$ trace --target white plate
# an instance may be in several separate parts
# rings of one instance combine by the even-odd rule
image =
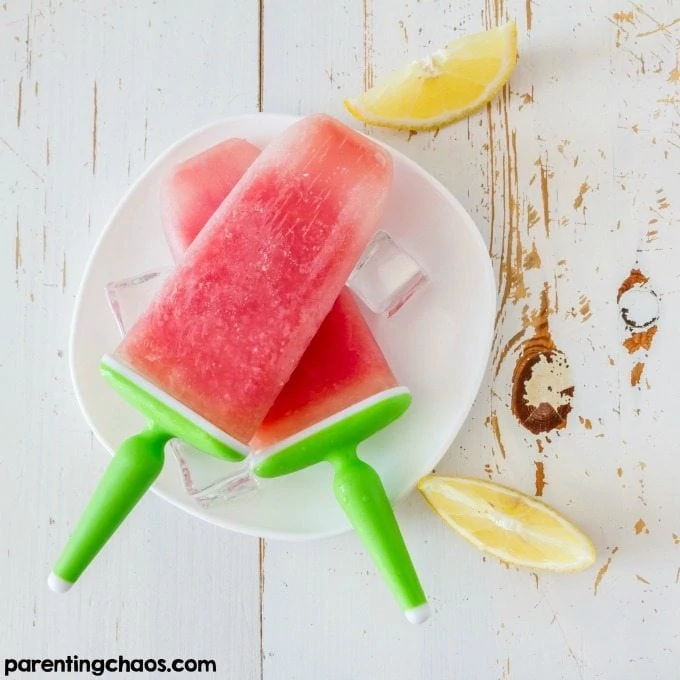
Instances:
[[[494,276],[485,245],[473,221],[458,202],[438,182],[402,154],[390,148],[395,163],[394,184],[381,227],[418,261],[432,280],[391,319],[372,317],[369,321],[398,379],[412,390],[414,402],[406,416],[360,446],[360,454],[378,470],[391,498],[396,499],[411,491],[420,477],[431,471],[451,445],[469,411],[481,383],[491,346],[495,301]],[[77,397],[86,419],[101,443],[111,452],[142,425],[142,417],[101,379],[98,366],[102,355],[113,350],[121,339],[105,299],[105,284],[165,266],[172,261],[161,231],[159,208],[159,182],[175,164],[228,137],[245,137],[261,148],[298,118],[265,113],[226,119],[192,133],[165,152],[131,188],[111,217],[92,255],[78,295],[71,336],[70,363]],[[207,521],[238,532],[270,538],[313,539],[340,533],[350,528],[331,492],[331,466],[323,464],[286,477],[263,481],[261,491],[216,508],[201,509],[185,493],[175,459],[167,455],[165,468],[152,489],[171,503]]]

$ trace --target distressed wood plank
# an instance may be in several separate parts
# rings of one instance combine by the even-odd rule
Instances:
[[[406,152],[447,185],[472,214],[488,242],[499,282],[499,311],[493,355],[484,386],[462,433],[437,471],[488,477],[542,496],[582,525],[596,540],[600,559],[591,571],[571,576],[537,575],[505,567],[477,553],[443,527],[415,494],[399,507],[400,520],[437,613],[423,631],[403,624],[354,536],[308,545],[267,546],[264,637],[265,677],[427,678],[456,676],[483,679],[495,677],[632,678],[669,675],[678,621],[677,495],[674,490],[672,402],[676,368],[669,345],[676,322],[673,195],[677,193],[677,79],[674,53],[680,36],[671,2],[650,2],[644,6],[578,2],[566,8],[532,2],[443,3],[364,0],[360,34],[331,54],[323,47],[321,60],[346,63],[348,52],[356,53],[357,70],[338,95],[318,77],[319,65],[313,63],[313,107],[338,112],[341,99],[408,59],[421,57],[461,33],[492,26],[514,16],[519,23],[521,60],[510,86],[486,110],[440,133],[411,135],[374,129],[369,132]],[[512,391],[522,401],[522,386],[513,372],[529,338],[545,335],[546,323],[552,342],[570,365],[561,387],[575,387],[564,429],[536,434],[521,426],[511,409]],[[630,336],[620,316],[616,292],[632,268],[641,268],[661,300],[661,318],[651,348],[630,355],[622,343]],[[299,74],[310,69],[309,54],[296,47],[286,54],[286,69]],[[337,23],[340,9],[330,7],[307,22]],[[291,18],[289,31],[300,44],[309,24]],[[264,83],[280,92],[276,101],[304,110],[288,92]],[[302,629],[298,644],[289,631]]]
[[[86,260],[107,218],[125,189],[165,147],[193,128],[227,114],[257,110],[257,12],[250,3],[197,2],[167,5],[144,2],[111,3],[34,1],[0,5],[0,90],[6,103],[0,112],[0,186],[6,199],[2,203],[0,308],[3,324],[0,360],[1,404],[5,419],[5,451],[0,461],[3,482],[0,497],[0,595],[4,603],[0,621],[0,655],[16,657],[114,656],[215,658],[222,677],[260,678],[257,540],[229,534],[184,515],[153,496],[147,497],[71,594],[59,598],[48,591],[44,579],[107,462],[107,455],[93,439],[75,401],[68,372],[68,331],[76,293]]]

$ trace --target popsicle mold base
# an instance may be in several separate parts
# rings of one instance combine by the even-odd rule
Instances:
[[[261,477],[268,478],[286,475],[331,458],[332,452],[350,446],[356,447],[359,443],[379,431],[398,418],[406,411],[412,400],[410,392],[406,387],[400,386],[379,393],[361,401],[259,453],[253,455],[251,466],[254,473]]]
[[[204,452],[222,459],[236,461],[244,459],[248,453],[248,447],[215,426],[180,402],[158,388],[151,382],[110,355],[106,355],[101,359],[100,369],[102,374],[125,399],[155,424],[157,429],[167,431],[171,437],[180,438]]]

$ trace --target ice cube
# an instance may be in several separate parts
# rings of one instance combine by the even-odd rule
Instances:
[[[348,285],[370,310],[376,313],[391,317],[421,288],[428,282],[427,276],[416,260],[402,248],[385,232],[378,232],[368,247],[349,278]]]

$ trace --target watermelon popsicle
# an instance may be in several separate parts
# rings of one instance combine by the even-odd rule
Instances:
[[[399,385],[369,328],[352,293],[345,288],[250,443],[254,454],[251,464],[253,472],[260,477],[269,478],[290,474],[323,461],[331,463],[334,468],[333,486],[336,498],[411,623],[422,623],[430,617],[430,609],[382,482],[376,471],[356,454],[359,444],[397,419],[408,409],[411,402],[410,390]]]
[[[244,139],[235,138],[224,141],[192,157],[175,167],[161,188],[161,219],[169,247],[175,260],[180,258],[259,154],[261,150]]]
[[[164,445],[176,436],[204,451],[223,458],[242,459],[252,437],[324,319],[378,225],[391,183],[391,157],[382,148],[328,116],[315,114],[291,126],[260,155],[198,236],[177,268],[113,354],[102,359],[102,373],[121,394],[148,418],[147,430],[122,444],[49,578],[52,589],[65,591],[73,584],[162,470]]]
[[[345,287],[249,444],[258,453],[253,470],[262,476],[279,476],[328,459],[337,468],[334,485],[337,497],[411,621],[420,622],[428,618],[429,608],[381,481],[376,472],[356,456],[357,444],[400,416],[411,402],[408,390],[399,386],[352,293]],[[232,156],[229,144],[244,146],[244,140],[229,140],[185,162],[195,170],[192,182],[184,178],[179,188],[184,198],[182,204],[175,202],[172,210],[162,207],[165,233],[171,243],[185,231],[185,225],[194,224],[206,204],[200,197],[209,191],[217,209],[220,192],[226,195],[232,187],[219,172],[210,173],[211,164],[218,162],[222,168]],[[163,196],[171,195],[178,175],[175,170],[166,181]],[[192,205],[192,188],[197,201]]]

